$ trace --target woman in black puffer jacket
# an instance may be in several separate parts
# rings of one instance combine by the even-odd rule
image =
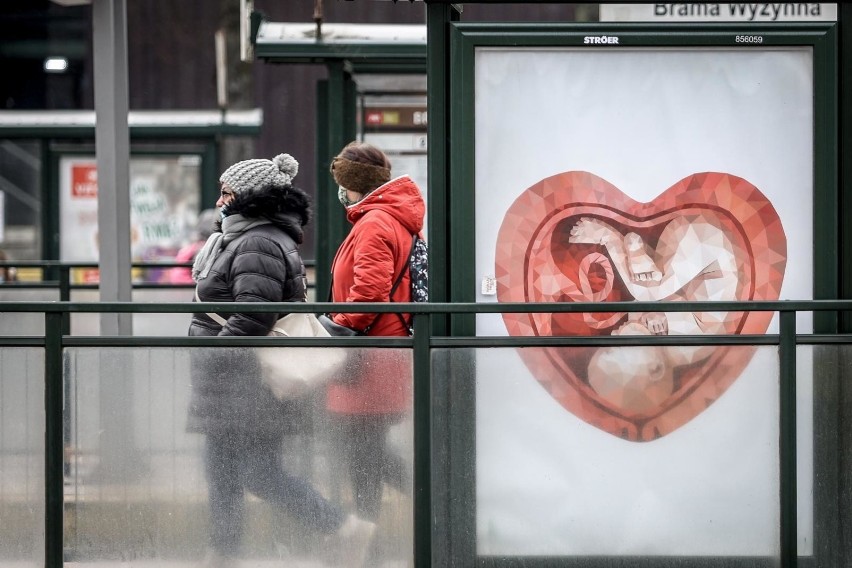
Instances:
[[[252,349],[197,348],[192,351],[192,390],[187,429],[206,435],[205,458],[211,517],[211,550],[206,565],[223,567],[234,565],[241,539],[244,489],[280,507],[304,524],[323,533],[337,533],[357,548],[365,547],[375,525],[343,513],[304,480],[290,474],[282,467],[280,449],[283,436],[301,419],[297,402],[278,400],[262,383],[259,363]],[[223,216],[218,228],[198,254],[192,268],[200,302],[264,302],[305,301],[306,291],[305,269],[299,251],[304,226],[311,219],[308,195],[291,185],[299,165],[290,155],[282,154],[271,160],[255,159],[236,163],[221,175],[221,196],[216,204]],[[202,312],[192,316],[189,336],[265,336],[282,313],[222,314],[227,323],[221,325]]]

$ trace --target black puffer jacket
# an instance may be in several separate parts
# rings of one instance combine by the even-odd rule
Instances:
[[[272,223],[252,228],[238,236],[219,252],[207,277],[199,281],[197,288],[199,299],[206,302],[263,302],[304,301],[306,284],[305,269],[298,248],[303,236],[302,226],[308,222],[310,215],[308,197],[298,189],[271,186],[248,196],[238,195],[228,206],[228,214],[241,214],[247,218],[267,217]],[[188,427],[189,431],[205,432],[227,430],[249,431],[261,435],[274,436],[293,430],[303,419],[298,402],[280,402],[262,385],[259,364],[252,348],[203,347],[192,349],[192,389],[189,412]],[[222,327],[205,314],[195,313],[188,330],[191,336],[229,335],[234,336],[265,336],[281,314],[219,314],[228,321]]]

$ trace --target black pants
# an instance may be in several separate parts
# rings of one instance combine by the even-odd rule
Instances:
[[[340,434],[341,450],[347,461],[349,473],[354,495],[356,511],[359,517],[375,522],[379,518],[384,481],[404,493],[410,492],[411,482],[402,457],[387,451],[386,439],[389,428],[403,417],[395,413],[394,415],[334,415],[331,422]]]
[[[332,533],[342,525],[345,515],[337,506],[329,502],[305,480],[289,473],[282,467],[280,449],[281,437],[257,437],[246,433],[229,431],[207,435],[205,457],[211,519],[211,547],[221,554],[232,556],[238,554],[243,530],[244,489],[281,508],[288,514],[308,527],[323,533]]]

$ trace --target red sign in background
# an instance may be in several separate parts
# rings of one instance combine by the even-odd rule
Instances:
[[[98,189],[97,182],[97,169],[95,164],[76,164],[72,166],[71,195],[72,198],[96,198]]]

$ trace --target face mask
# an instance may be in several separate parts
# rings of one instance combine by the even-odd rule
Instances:
[[[354,205],[358,201],[350,201],[347,196],[347,190],[343,186],[339,186],[338,193],[338,198],[341,204],[347,207]]]

